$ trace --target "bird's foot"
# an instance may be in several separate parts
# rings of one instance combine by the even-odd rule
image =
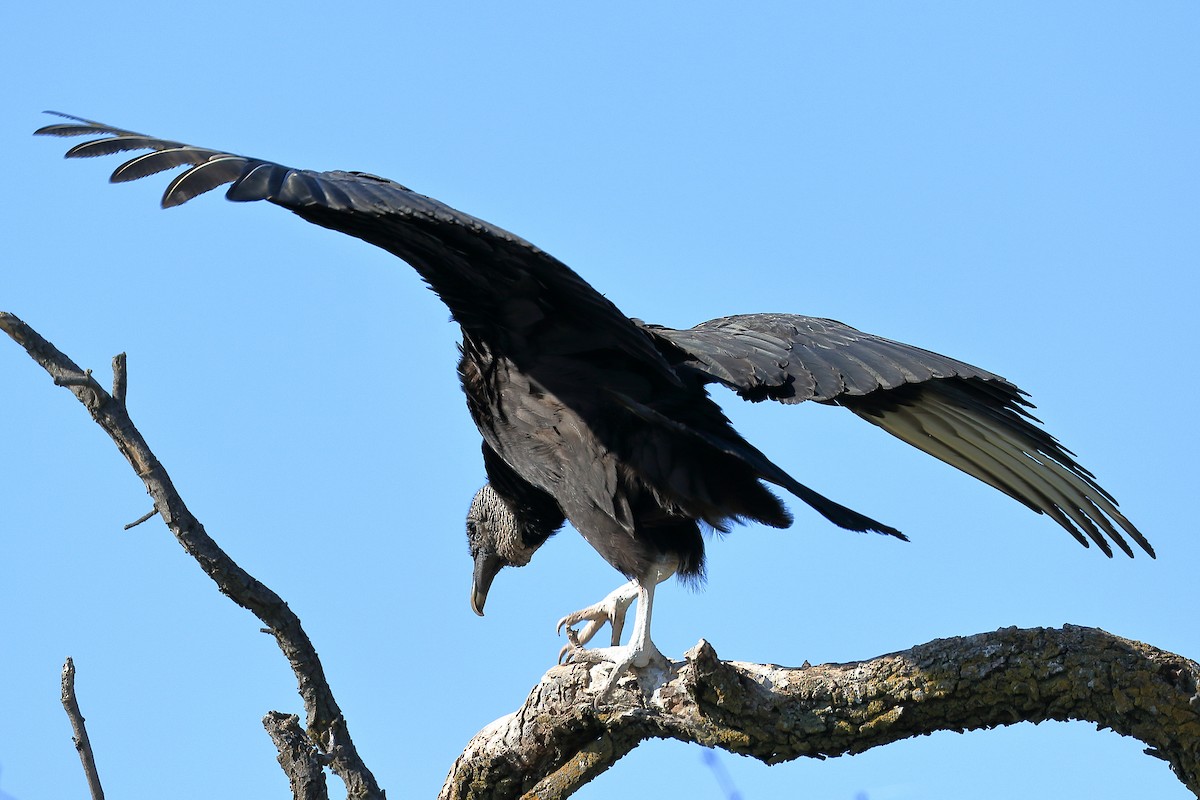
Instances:
[[[607,699],[623,677],[635,670],[642,670],[652,666],[662,670],[670,667],[670,663],[652,642],[647,641],[640,649],[634,644],[590,649],[579,647],[569,650],[569,655],[566,663],[579,663],[593,665],[612,665],[598,690],[595,698],[597,702]]]
[[[636,584],[630,583],[621,586],[596,604],[567,615],[558,621],[557,630],[560,634],[565,630],[569,642],[560,650],[559,663],[565,663],[568,657],[574,658],[575,653],[582,651],[584,647],[607,622],[611,627],[611,645],[615,648],[619,643],[628,609],[637,595]],[[587,621],[582,629],[577,630],[572,626]]]

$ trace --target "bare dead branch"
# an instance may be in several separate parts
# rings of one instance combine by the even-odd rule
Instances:
[[[385,796],[354,747],[347,726],[325,678],[319,657],[298,618],[280,597],[236,564],[207,534],[202,525],[187,508],[168,475],[130,419],[123,402],[117,402],[91,376],[24,322],[12,314],[0,312],[0,330],[4,331],[50,374],[56,385],[66,386],[86,407],[96,422],[106,431],[144,483],[157,511],[179,542],[227,597],[256,615],[269,628],[296,675],[305,707],[308,736],[329,754],[329,767],[343,780],[351,800],[381,799]],[[123,391],[123,379],[115,382],[115,389]]]
[[[129,530],[147,521],[158,513],[156,508],[152,508],[151,510],[134,521],[123,526],[123,530]]]
[[[112,396],[114,400],[122,405],[126,403],[127,377],[127,358],[126,353],[122,352],[113,357],[112,361],[113,381]]]
[[[61,699],[73,731],[73,741],[80,757],[92,800],[104,800],[104,795],[89,738],[86,730],[84,718],[81,713],[75,693],[75,669],[72,658],[67,657],[62,670]]]
[[[1146,742],[1149,754],[1167,761],[1177,777],[1200,798],[1200,665],[1174,654],[1090,628],[1068,626],[1062,629],[1008,629],[967,637],[940,640],[863,662],[794,668],[720,661],[709,643],[702,641],[660,681],[650,680],[653,691],[643,692],[632,678],[623,680],[608,702],[594,706],[595,689],[605,677],[583,664],[559,666],[547,673],[518,711],[493,723],[476,735],[452,768],[440,796],[444,800],[563,799],[648,738],[671,738],[723,749],[774,764],[804,756],[822,758],[856,753],[895,741],[940,730],[964,731],[1030,721],[1085,720]]]
[[[271,711],[263,719],[263,724],[279,753],[278,760],[288,778],[295,800],[328,800],[328,792],[323,766],[323,760],[310,739],[300,727],[298,716]]]

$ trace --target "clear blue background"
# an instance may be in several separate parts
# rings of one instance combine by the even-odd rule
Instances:
[[[360,750],[392,797],[432,797],[469,736],[519,705],[557,655],[556,618],[605,594],[621,578],[568,530],[525,569],[500,576],[483,620],[470,613],[463,512],[483,477],[477,441],[454,376],[456,327],[408,266],[364,244],[306,224],[267,204],[232,206],[215,195],[165,213],[156,207],[166,177],[113,187],[104,180],[119,161],[63,162],[66,141],[31,138],[45,107],[303,167],[361,169],[389,176],[520,234],[565,260],[631,315],[679,327],[728,313],[774,310],[823,315],[980,364],[1031,390],[1048,428],[1079,454],[1158,548],[1159,559],[1107,559],[1005,497],[835,409],[751,406],[721,394],[739,429],[805,483],[909,533],[911,545],[837,530],[797,503],[793,530],[740,529],[712,546],[708,589],[664,588],[654,621],[657,644],[676,657],[705,636],[724,658],[792,664],[863,659],[937,638],[1015,626],[1088,624],[1197,658],[1196,397],[1200,7],[1193,3],[684,3],[319,3],[87,4],[72,1],[8,7],[0,29],[4,245],[0,302],[106,381],[111,355],[129,352],[130,411],[195,513],[241,564],[287,599],[315,641]],[[80,405],[7,340],[0,342],[0,793],[19,800],[83,795],[85,788],[58,698],[59,667],[68,654],[110,797],[286,797],[287,786],[259,720],[267,710],[300,711],[292,674],[259,622],[220,595],[157,521],[121,531],[151,507],[138,479]],[[1082,725],[1050,724],[907,741],[859,756],[770,767],[722,753],[719,760],[745,798],[1184,798],[1190,795],[1138,742]],[[698,747],[649,742],[577,796],[724,796]]]

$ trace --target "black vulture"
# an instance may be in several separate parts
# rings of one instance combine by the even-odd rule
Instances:
[[[1079,541],[1113,555],[1108,539],[1132,557],[1125,534],[1153,557],[1151,545],[1068,450],[1035,424],[1025,393],[999,375],[932,352],[871,335],[832,320],[778,313],[730,316],[680,331],[628,318],[575,272],[528,241],[394,182],[362,172],[317,172],[144,135],[61,114],[69,121],[41,128],[36,134],[93,137],[66,152],[71,158],[150,150],[118,167],[110,180],[121,183],[186,165],[166,189],[161,205],[173,207],[226,183],[232,201],[268,200],[316,224],[363,239],[407,261],[447,305],[463,332],[459,373],[470,414],[482,435],[487,484],[475,495],[465,523],[474,567],[471,606],[481,615],[492,579],[504,566],[520,566],[567,521],[629,582],[594,606],[563,618],[576,653],[606,622],[612,625],[612,648],[601,656],[617,663],[602,691],[607,692],[627,668],[644,666],[659,655],[649,636],[654,587],[667,577],[698,578],[704,567],[703,527],[725,530],[739,520],[786,528],[792,517],[764,482],[786,489],[839,527],[906,538],[898,531],[826,498],[795,480],[737,433],[707,391],[708,384],[721,383],[747,400],[838,405],[1014,498],[1036,512],[1047,514]],[[629,646],[617,647],[626,610],[635,597],[639,602]]]

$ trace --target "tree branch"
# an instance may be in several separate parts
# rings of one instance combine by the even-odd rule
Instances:
[[[298,716],[272,711],[264,717],[263,724],[277,749],[279,763],[288,776],[294,800],[328,800],[328,792],[321,757],[315,750],[311,741],[300,727]]]
[[[130,419],[123,398],[126,388],[124,359],[114,360],[116,397],[108,393],[93,377],[16,316],[0,311],[0,330],[4,331],[50,374],[56,385],[67,387],[86,407],[96,422],[106,431],[144,483],[157,511],[179,542],[227,597],[256,615],[271,631],[296,675],[307,718],[307,734],[327,756],[330,768],[344,781],[350,800],[382,800],[384,794],[356,751],[344,719],[325,678],[317,652],[302,627],[299,619],[279,596],[236,564],[207,534],[202,525],[187,508],[168,475]]]
[[[856,753],[895,741],[940,730],[960,731],[1045,720],[1085,720],[1146,742],[1149,754],[1167,761],[1177,777],[1200,798],[1200,665],[1174,654],[1090,628],[1068,626],[1062,629],[1009,629],[962,638],[943,639],[863,662],[794,668],[720,661],[712,647],[703,640],[660,680],[648,675],[649,694],[627,677],[605,705],[594,706],[595,689],[604,677],[581,663],[557,667],[548,672],[518,711],[493,723],[476,735],[452,768],[440,796],[443,800],[564,799],[647,738],[671,738],[723,749],[774,764],[805,756],[820,758]]]
[[[75,692],[75,669],[72,658],[68,657],[63,665],[61,687],[61,700],[73,730],[73,740],[80,757],[92,800],[104,800],[104,795],[90,742],[85,725],[85,721],[78,704]]]

